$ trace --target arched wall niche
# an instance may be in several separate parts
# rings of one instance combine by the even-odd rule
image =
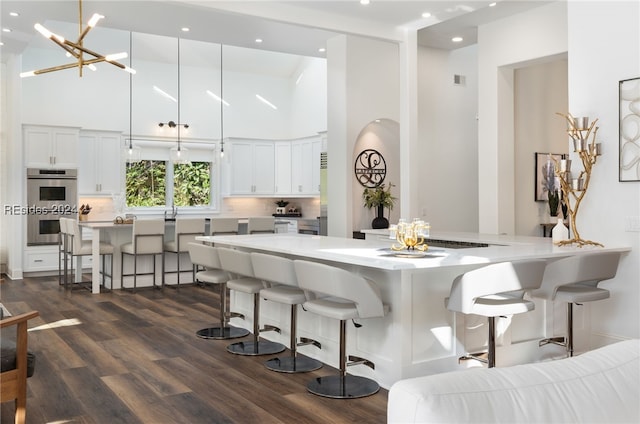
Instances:
[[[400,141],[399,122],[386,118],[380,118],[372,121],[363,127],[358,136],[352,154],[352,169],[361,152],[367,149],[374,149],[383,156],[386,164],[386,174],[383,182],[387,188],[389,184],[393,184],[392,195],[397,198],[400,192],[400,168],[399,151]],[[354,170],[352,171],[353,215],[353,227],[354,231],[371,228],[371,222],[375,216],[375,210],[366,209],[363,205],[362,194],[365,187],[357,180]],[[397,222],[400,215],[400,203],[398,198],[392,211],[385,211],[385,216],[391,224]]]

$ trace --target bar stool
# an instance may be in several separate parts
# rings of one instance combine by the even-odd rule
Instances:
[[[204,236],[205,230],[205,218],[177,218],[175,222],[174,240],[164,242],[163,249],[163,261],[162,259],[163,268],[162,285],[165,286],[165,273],[177,273],[177,283],[176,288],[180,287],[180,253],[188,253],[188,247],[189,243],[195,242],[195,236]],[[176,255],[177,266],[176,271],[166,271],[166,253],[172,253]]]
[[[290,259],[268,254],[252,252],[251,257],[255,277],[277,285],[260,290],[260,294],[262,298],[284,304],[290,305],[290,356],[282,358],[277,357],[267,361],[265,365],[268,369],[279,372],[294,373],[313,371],[322,367],[322,362],[303,356],[297,355],[297,346],[308,345],[312,344],[321,349],[321,343],[307,338],[301,338],[299,344],[296,337],[297,327],[297,306],[303,304],[307,299],[306,292],[298,287],[293,261]]]
[[[220,302],[219,306],[220,318],[220,326],[205,328],[197,331],[196,336],[207,339],[229,339],[243,337],[249,334],[249,330],[232,326],[228,324],[227,303],[227,282],[231,277],[229,273],[221,269],[218,252],[218,248],[198,243],[189,243],[188,248],[191,261],[194,265],[204,267],[204,270],[196,273],[195,281],[200,282],[214,284],[220,287]],[[245,318],[238,314],[234,315]]]
[[[58,249],[58,273],[59,285],[63,285],[67,283],[66,282],[68,271],[68,244],[67,237],[68,233],[67,228],[67,222],[68,218],[63,217],[59,219]]]
[[[64,223],[67,239],[67,247],[65,250],[66,254],[71,258],[70,262],[71,272],[73,275],[73,258],[80,256],[92,256],[92,240],[87,240],[82,238],[82,233],[77,221],[73,219],[67,219]],[[108,243],[99,242],[99,252],[102,262],[102,285],[106,290],[105,281],[105,277],[109,275],[110,281],[110,290],[112,289],[113,263],[113,258],[114,246]],[[106,256],[110,256],[110,274],[106,274]],[[65,267],[65,290],[68,286],[68,279]]]
[[[210,235],[234,234],[238,234],[239,220],[236,218],[218,217],[214,217],[210,219]]]
[[[601,300],[609,298],[610,294],[609,290],[597,287],[600,282],[614,278],[616,274],[620,257],[620,252],[599,252],[564,258],[548,264],[540,288],[531,292],[531,296],[549,301],[560,301],[567,302],[567,336],[547,338],[540,341],[539,347],[550,343],[566,347],[568,357],[572,357],[574,352],[573,341],[573,304],[580,305],[586,302]]]
[[[506,262],[489,265],[469,271],[455,278],[452,285],[449,297],[445,299],[445,305],[449,310],[465,314],[473,314],[487,317],[489,330],[488,345],[488,353],[474,353],[460,357],[458,361],[474,359],[487,364],[489,368],[495,367],[495,317],[518,314],[528,312],[535,308],[535,304],[531,301],[523,299],[525,291],[536,289],[541,285],[546,263],[544,260],[526,260],[524,261]]]
[[[304,310],[323,316],[340,320],[340,342],[339,375],[334,375],[315,378],[307,386],[308,391],[319,396],[343,399],[365,397],[379,392],[379,384],[372,379],[346,374],[346,367],[351,365],[364,364],[375,370],[375,366],[371,361],[351,355],[347,364],[346,351],[346,320],[361,318],[373,318],[382,317],[388,312],[388,307],[382,303],[379,288],[372,281],[343,269],[319,263],[301,260],[295,260],[294,265],[299,286],[304,290],[308,290],[318,294],[331,296],[308,300],[303,305]]]
[[[137,290],[137,275],[153,275],[153,287],[156,288],[156,255],[163,255],[164,226],[165,224],[164,219],[137,219],[133,221],[132,236],[132,241],[121,245],[121,280],[122,288],[125,289],[123,276],[133,276],[134,284],[133,291]],[[137,256],[151,256],[153,264],[153,272],[137,274]],[[124,254],[129,256],[133,256],[133,263],[134,267],[133,274],[124,274]]]
[[[222,247],[218,247],[218,252],[221,265],[223,270],[234,274],[234,277],[226,283],[229,289],[254,295],[253,296],[253,340],[248,342],[237,342],[226,347],[228,351],[235,354],[255,356],[279,353],[285,350],[285,346],[281,343],[277,343],[266,340],[259,340],[259,333],[262,331],[273,331],[280,332],[279,328],[272,326],[266,326],[262,329],[259,328],[259,319],[260,291],[268,286],[263,281],[256,278],[254,276],[250,253]]]
[[[248,234],[265,233],[275,233],[275,217],[248,217]]]

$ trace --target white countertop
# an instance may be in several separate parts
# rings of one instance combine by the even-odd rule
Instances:
[[[431,234],[433,239],[488,243],[490,247],[451,249],[436,247],[431,248],[421,257],[396,257],[394,252],[389,249],[393,241],[387,239],[367,240],[295,234],[264,234],[229,236],[210,236],[196,237],[201,241],[212,242],[218,245],[225,245],[315,259],[331,261],[388,270],[421,269],[476,264],[539,258],[545,258],[569,256],[597,251],[630,251],[629,247],[620,246],[603,248],[599,247],[554,246],[550,238],[489,235],[466,233],[436,233]]]

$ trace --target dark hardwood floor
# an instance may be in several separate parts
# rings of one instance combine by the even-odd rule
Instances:
[[[40,277],[14,281],[5,278],[0,285],[0,300],[14,315],[36,309],[41,315],[29,323],[29,348],[37,354],[35,375],[28,380],[27,423],[279,423],[386,423],[387,391],[382,389],[375,395],[363,399],[335,400],[318,397],[307,392],[306,384],[312,377],[335,373],[336,369],[326,366],[312,373],[286,374],[268,371],[262,363],[272,356],[244,357],[229,354],[225,349],[229,341],[204,340],[195,336],[196,330],[216,323],[218,299],[216,289],[188,286],[178,290],[139,290],[136,294],[119,291],[95,295],[83,290],[65,291],[58,285],[57,277]],[[13,422],[14,402],[4,402],[0,410],[0,423]]]

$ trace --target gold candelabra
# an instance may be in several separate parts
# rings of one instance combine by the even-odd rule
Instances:
[[[553,158],[555,165],[555,173],[559,180],[565,204],[569,213],[571,230],[573,238],[560,241],[556,244],[560,246],[576,243],[579,247],[586,245],[592,245],[604,247],[601,243],[582,239],[576,225],[576,219],[581,202],[587,191],[590,181],[592,168],[596,163],[597,157],[601,155],[601,143],[596,143],[596,135],[598,130],[596,118],[589,126],[589,117],[574,118],[571,114],[557,114],[566,118],[568,125],[567,131],[573,142],[574,152],[578,154],[583,166],[577,178],[572,178],[570,169],[572,160],[566,159],[557,160]]]
[[[397,243],[392,244],[391,249],[395,251],[410,250],[426,251],[429,247],[425,242],[425,237],[428,233],[429,229],[429,224],[419,220],[415,220],[412,223],[400,222],[391,229],[392,233],[395,229],[395,239]]]

